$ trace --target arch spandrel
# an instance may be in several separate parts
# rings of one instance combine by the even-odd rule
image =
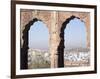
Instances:
[[[33,13],[32,14],[33,18],[36,18],[40,20],[44,23],[45,23],[48,29],[49,30],[50,30],[50,26],[51,20],[50,21],[51,13],[50,11],[45,11],[37,10],[39,11],[35,10],[31,12]]]
[[[24,10],[22,8],[20,13],[21,15],[20,19],[21,17],[21,27],[23,27],[27,24],[28,24],[31,19],[32,21],[32,11],[30,10]]]
[[[68,18],[72,16],[78,17],[79,19],[86,22],[85,19],[87,17],[89,17],[89,13],[87,12],[59,12],[59,23],[60,25]]]

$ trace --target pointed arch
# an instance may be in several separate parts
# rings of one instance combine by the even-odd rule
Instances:
[[[58,53],[58,67],[64,67],[64,51],[65,45],[64,44],[65,40],[64,35],[64,31],[68,23],[75,18],[80,19],[80,18],[73,15],[71,16],[64,21],[61,27],[60,32],[60,36],[59,34],[60,38],[60,41],[57,49]]]
[[[23,44],[20,51],[21,51],[20,55],[21,53],[20,57],[21,55],[20,59],[21,58],[20,64],[20,68],[23,69],[28,69],[28,56],[29,42],[29,37],[28,39],[29,35],[29,31],[32,25],[34,25],[35,22],[41,21],[42,23],[42,20],[35,18],[32,20],[27,24],[26,24],[24,29],[22,33],[23,33],[22,40],[23,38]]]
[[[65,50],[79,48],[86,48],[86,28],[85,23],[80,20],[81,19],[73,18],[75,19],[71,20],[69,24],[68,23],[64,31],[65,35],[64,33],[65,43]]]

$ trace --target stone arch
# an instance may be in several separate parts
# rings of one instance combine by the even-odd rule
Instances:
[[[66,19],[72,16],[74,16],[81,20],[83,23],[84,21],[84,23],[86,27],[86,33],[87,35],[86,36],[87,40],[86,45],[87,43],[87,48],[90,48],[90,13],[88,12],[59,12],[59,28],[60,26],[59,30],[59,34],[60,32],[61,27],[63,23],[63,21],[64,23]]]
[[[66,27],[66,26],[69,22],[75,18],[80,19],[82,21],[80,18],[73,15],[71,16],[65,20],[62,24],[61,28],[60,29],[60,33],[59,38],[60,36],[60,41],[57,49],[58,53],[58,59],[59,63],[58,61],[58,67],[64,67],[64,47],[65,49],[64,40],[65,42],[64,37],[64,31]]]
[[[22,33],[23,33],[22,40],[23,38],[23,44],[21,48],[21,56],[20,54],[21,58],[20,56],[21,60],[21,64],[20,62],[21,66],[20,65],[21,69],[27,69],[28,67],[28,53],[29,45],[28,47],[29,44],[28,39],[29,41],[28,37],[28,33],[30,29],[30,28],[34,23],[38,21],[42,21],[43,22],[42,20],[35,18],[33,20],[29,21],[29,23],[25,25],[25,27]]]
[[[26,9],[21,9],[21,15],[20,13],[21,17],[20,20],[21,18],[20,24],[21,28],[20,26],[21,30],[21,37],[20,35],[21,41],[21,48],[23,45],[23,38],[22,40],[23,35],[23,31],[25,28],[25,27],[29,22],[33,20],[33,18],[38,18],[36,19],[43,21],[41,22],[45,23],[49,31],[50,34],[50,32],[51,28],[50,30],[51,16],[51,12],[47,11],[36,10]]]

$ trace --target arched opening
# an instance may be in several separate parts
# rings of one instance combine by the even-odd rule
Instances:
[[[31,69],[36,68],[34,69],[39,68],[46,68],[50,67],[49,50],[48,52],[49,48],[49,33],[46,25],[41,21],[38,21],[34,23],[31,27],[29,31],[29,38],[28,36],[29,40],[28,43],[29,41],[28,59],[28,68]]]
[[[70,56],[69,51],[70,48],[73,47],[71,50],[72,52],[73,48],[75,49],[74,52],[78,51],[83,52],[89,52],[89,49],[86,48],[86,31],[85,24],[79,19],[81,18],[76,17],[72,15],[72,16],[65,20],[65,21],[62,25],[60,32],[60,42],[58,48],[58,67],[65,67],[63,66],[67,67],[70,66],[71,68],[72,64],[71,65],[69,60],[69,62],[67,61]],[[69,32],[71,28],[71,27],[68,26],[71,24],[73,24],[74,26],[72,27],[72,31],[71,31],[69,35]],[[87,60],[88,62],[89,55],[87,56]],[[80,24],[81,25],[76,25],[75,27],[75,22],[76,24]],[[80,55],[75,55],[76,57]],[[66,32],[67,30],[67,34],[65,34]],[[74,55],[74,53],[71,54]],[[81,56],[83,54],[82,52]],[[75,21],[74,23],[72,22]],[[73,57],[72,58],[73,60]]]
[[[70,65],[70,67],[81,66],[87,66],[89,63],[89,59],[88,61],[89,57],[88,59],[89,53],[88,51],[90,50],[87,48],[87,44],[85,43],[87,43],[86,32],[86,27],[83,21],[82,21],[79,19],[75,18],[69,22],[66,26],[65,30],[64,31],[64,38],[65,42],[64,43],[65,47],[64,52],[64,65],[65,67],[69,67]]]
[[[25,25],[25,28],[22,33],[23,33],[22,40],[23,38],[23,44],[20,51],[21,51],[20,56],[20,60],[21,58],[20,63],[20,69],[28,69],[28,48],[29,50],[28,43],[28,39],[29,41],[28,36],[28,32],[31,26],[32,25],[37,21],[39,20],[36,18],[34,18],[34,19],[29,22],[29,23]]]
[[[64,33],[65,41],[65,50],[71,49],[82,48],[86,48],[86,27],[84,23],[84,21],[83,23],[80,19],[74,18],[74,19],[70,21],[71,22],[67,24],[65,30],[64,31],[65,35]]]
[[[42,21],[36,18],[35,18],[29,22],[28,24],[26,24],[25,29],[23,30],[23,35],[22,38],[23,38],[23,45],[21,49],[21,55],[20,55],[21,57],[20,57],[21,58],[21,61],[20,61],[20,67],[21,69],[28,69],[28,68],[45,68],[45,66],[44,66],[45,63],[48,64],[48,66],[46,66],[46,67],[49,67],[49,65],[50,63],[48,63],[49,62],[49,57],[47,57],[49,55],[49,51],[48,51],[48,44],[47,44],[48,42],[47,42],[49,38],[49,35],[48,35],[49,33],[48,33],[48,30],[46,26]],[[35,53],[37,52],[38,56],[37,57],[41,57],[42,58],[44,57],[47,58],[46,60],[48,61],[46,61],[44,59],[39,60],[38,63],[40,62],[40,63],[44,63],[43,65],[41,64],[40,65],[38,64],[38,66],[34,67],[34,66],[30,66],[30,64],[32,64],[32,62],[31,61],[36,58],[32,57],[33,56],[33,53],[32,52],[35,52]],[[45,63],[43,62],[41,60],[44,60],[45,61]],[[41,53],[42,56],[40,56],[40,53]],[[31,49],[34,48],[35,50]],[[37,27],[34,27],[34,25]],[[33,59],[30,58],[33,58]],[[39,49],[41,49],[39,50]],[[43,51],[41,52],[41,51]],[[32,30],[33,29],[33,30]],[[37,32],[37,33],[36,33]],[[38,34],[38,35],[37,35]],[[40,34],[40,35],[39,35]],[[44,41],[45,41],[45,42]],[[39,52],[40,51],[40,52]],[[31,52],[31,53],[30,53]],[[35,57],[36,57],[36,56]],[[37,59],[38,60],[38,59]],[[31,62],[31,63],[30,62]],[[36,63],[37,63],[37,62]]]

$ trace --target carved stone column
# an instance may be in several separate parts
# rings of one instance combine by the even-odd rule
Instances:
[[[51,60],[51,68],[57,68],[58,66],[58,55],[57,48],[59,43],[59,39],[58,26],[58,12],[54,11],[52,12],[51,13],[51,26],[50,39],[50,50],[51,58],[50,56]]]

